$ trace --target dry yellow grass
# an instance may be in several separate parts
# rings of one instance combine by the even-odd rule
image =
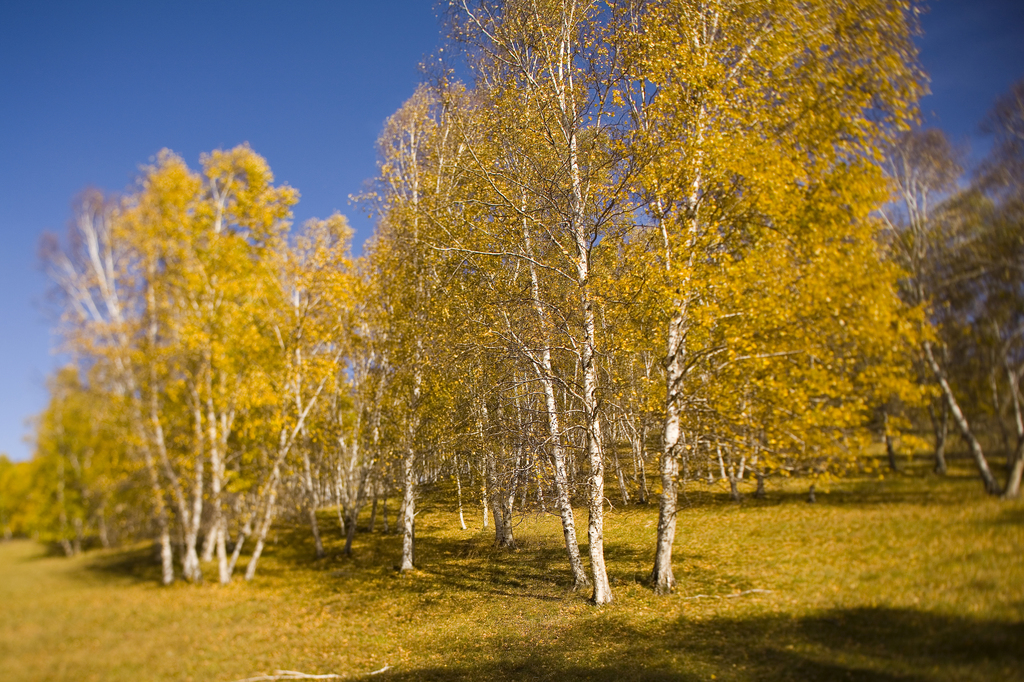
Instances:
[[[836,483],[811,506],[796,487],[771,490],[767,501],[728,502],[722,492],[691,486],[679,522],[676,558],[677,594],[659,599],[643,584],[652,556],[657,513],[655,506],[612,509],[606,518],[608,563],[616,602],[598,609],[570,590],[556,517],[527,514],[517,528],[518,551],[494,550],[487,530],[459,531],[456,515],[428,493],[418,521],[418,570],[402,576],[396,572],[399,537],[378,533],[357,535],[354,558],[340,557],[342,542],[326,514],[328,558],[316,561],[305,527],[281,527],[254,583],[159,586],[150,548],[93,553],[69,561],[25,540],[0,545],[0,673],[4,680],[196,680],[226,682],[279,669],[356,675],[390,666],[379,680],[465,679],[734,680],[1024,680],[1024,505],[988,499],[966,469],[944,479],[921,475]]]

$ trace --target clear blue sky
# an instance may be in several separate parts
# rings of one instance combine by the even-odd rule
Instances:
[[[347,201],[375,171],[375,140],[384,119],[410,95],[419,79],[418,64],[438,46],[441,30],[430,0],[257,2],[61,2],[4,0],[0,5],[0,421],[0,450],[19,460],[30,457],[27,420],[46,406],[45,377],[57,366],[45,300],[48,285],[35,256],[41,233],[64,231],[73,197],[87,185],[118,192],[133,182],[139,166],[167,146],[195,165],[201,152],[247,142],[268,160],[277,178],[301,190],[295,221],[340,210],[349,216],[360,242],[370,234],[370,224]],[[939,0],[925,17],[921,59],[932,77],[933,94],[921,103],[927,122],[944,128],[954,139],[969,140],[994,98],[1024,73],[1024,2]]]

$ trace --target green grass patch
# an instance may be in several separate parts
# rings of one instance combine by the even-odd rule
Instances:
[[[571,590],[557,516],[526,513],[517,527],[518,550],[495,550],[492,531],[459,529],[457,515],[440,494],[426,492],[418,520],[417,571],[398,574],[400,537],[378,532],[357,534],[353,558],[344,557],[334,515],[322,515],[328,557],[316,561],[306,527],[281,524],[253,583],[158,586],[158,567],[151,546],[90,554],[69,560],[25,540],[0,544],[0,673],[4,680],[159,680],[230,681],[280,669],[356,675],[390,666],[377,680],[1024,680],[1024,504],[989,499],[967,469],[942,479],[916,471],[874,480],[846,480],[819,490],[816,504],[806,504],[806,481],[769,489],[768,499],[731,503],[723,489],[689,486],[679,518],[676,549],[677,593],[656,598],[644,583],[651,566],[657,520],[657,506],[614,507],[606,517],[606,551],[615,602],[599,609]],[[580,541],[585,544],[585,511],[579,510]]]

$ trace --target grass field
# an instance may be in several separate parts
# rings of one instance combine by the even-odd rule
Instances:
[[[254,583],[159,586],[151,547],[94,553],[68,560],[26,540],[0,544],[0,678],[7,680],[185,680],[226,682],[282,669],[356,676],[390,666],[377,680],[589,679],[608,680],[1024,680],[1024,504],[988,499],[965,464],[944,480],[922,473],[832,484],[813,505],[805,502],[804,488],[770,488],[768,499],[730,503],[722,490],[696,486],[687,491],[678,526],[676,557],[677,594],[659,599],[643,584],[652,562],[657,506],[613,508],[606,518],[606,553],[616,602],[600,609],[587,605],[586,595],[570,591],[557,517],[528,514],[516,528],[519,550],[494,550],[491,531],[458,529],[457,515],[427,492],[418,521],[417,572],[396,573],[400,538],[380,533],[357,535],[354,558],[343,558],[335,520],[325,513],[328,558],[315,561],[307,528],[281,526]],[[585,516],[580,512],[580,542],[585,542]]]

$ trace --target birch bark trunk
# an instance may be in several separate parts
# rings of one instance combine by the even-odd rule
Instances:
[[[161,421],[156,387],[155,368],[151,368],[151,381],[149,406],[150,410],[149,418],[153,441],[162,467],[171,491],[172,498],[176,504],[184,540],[182,562],[183,576],[188,580],[195,581],[198,567],[198,557],[195,547],[195,537],[190,537],[192,522],[192,515],[181,486],[181,482],[170,462]]]
[[[412,403],[412,412],[406,436],[406,449],[403,460],[403,521],[402,525],[403,537],[402,557],[400,571],[414,570],[415,534],[414,524],[415,516],[416,488],[415,466],[416,460],[415,441],[418,428],[418,412],[421,394],[422,378],[419,368],[419,356],[416,357],[417,366],[414,372]],[[417,345],[417,356],[421,354]]]
[[[348,508],[346,512],[348,517],[347,522],[346,540],[343,551],[346,556],[350,556],[352,552],[352,544],[357,531],[358,516],[365,501],[366,493],[366,487],[371,472],[364,462],[360,460],[360,452],[358,436],[359,428],[357,419],[357,425],[353,430],[349,456],[348,476],[350,481],[355,479],[355,490],[350,494]],[[374,426],[374,450],[377,446],[377,427]]]
[[[223,582],[229,582],[232,576],[243,546],[252,529],[252,524],[255,514],[251,511],[247,516],[243,527],[240,529],[238,537],[233,548],[231,556],[226,565],[226,574],[227,580]]]
[[[546,343],[540,353],[540,363],[534,363],[534,367],[543,389],[556,495],[562,527],[564,541],[574,582],[573,590],[578,590],[589,584],[582,562],[576,536],[574,513],[568,491],[569,487],[565,461],[565,452],[554,383],[554,373],[550,345]],[[531,240],[527,222],[523,220],[524,245],[530,258],[529,265],[532,301],[542,329],[547,329],[547,315],[540,298],[537,270],[533,260]]]
[[[488,478],[487,471],[489,464],[488,456],[484,452],[481,459],[481,497],[482,519],[482,528],[487,529],[489,526],[489,499]]]
[[[647,434],[647,428],[646,424],[642,424],[638,429],[630,430],[631,436],[631,444],[633,452],[634,481],[638,489],[638,503],[643,504],[647,504],[649,496],[645,462],[646,458],[645,451],[645,445]]]
[[[619,458],[614,436],[615,432],[614,430],[611,437],[608,442],[608,446],[611,451],[611,457],[615,467],[615,471],[621,499],[624,505],[630,504],[630,496],[626,484],[624,471]]]
[[[666,280],[670,287],[675,286],[672,303],[672,314],[666,336],[666,384],[665,417],[662,443],[661,472],[662,491],[659,506],[659,520],[655,559],[652,575],[655,593],[663,595],[670,593],[676,584],[671,565],[675,533],[678,498],[677,479],[679,466],[678,447],[682,432],[682,409],[686,368],[686,339],[690,278],[689,273],[678,283],[671,281],[674,275],[672,244],[669,238],[665,207],[662,198],[658,197],[655,202],[657,213],[656,217],[664,239]],[[703,184],[702,165],[704,158],[704,120],[706,113],[705,105],[700,103],[694,133],[696,151],[693,157],[693,176],[686,199],[686,217],[689,231],[687,262],[688,271],[692,269],[696,255],[696,241],[700,231],[699,198]]]
[[[191,507],[188,514],[182,514],[182,520],[184,544],[183,575],[193,582],[203,582],[197,546],[203,508],[204,474],[206,456],[202,419],[202,410],[197,388],[192,386],[194,433],[193,475]],[[168,476],[174,475],[168,463]]]
[[[927,340],[923,345],[927,361],[939,383],[948,406],[962,435],[967,442],[972,456],[977,466],[986,491],[992,495],[1000,494],[1000,489],[989,467],[981,446],[972,431],[970,426],[955,397],[943,371],[935,359],[931,344]]]
[[[109,538],[106,521],[106,511],[105,513],[106,502],[100,507],[96,516],[97,524],[97,530],[102,549],[109,549],[111,545]]]
[[[415,452],[412,442],[408,442],[403,460],[403,509],[402,530],[403,534],[402,553],[400,571],[414,570],[414,526],[416,493],[415,468]]]
[[[1014,410],[1014,422],[1017,442],[1006,486],[1003,495],[1003,499],[1015,499],[1019,497],[1022,479],[1024,475],[1024,415],[1022,411],[1019,378],[1010,365],[1008,360],[1004,357],[1004,366],[1008,377],[1011,394],[1011,399]]]
[[[144,463],[148,475],[158,530],[162,571],[161,576],[162,585],[170,585],[174,580],[173,555],[170,536],[170,525],[163,491],[160,485],[159,476],[152,452],[148,440],[144,434],[141,438]],[[144,431],[141,425],[141,415],[137,415],[136,428],[140,431]]]
[[[324,554],[323,546],[320,535],[316,513],[319,506],[319,497],[313,480],[311,464],[307,448],[301,448],[302,452],[303,466],[303,479],[305,488],[307,493],[307,510],[310,521],[312,534],[314,539],[316,559],[323,558]]]
[[[258,528],[256,544],[247,566],[245,574],[245,580],[250,581],[255,577],[256,569],[264,547],[266,537],[273,520],[276,510],[277,487],[280,475],[280,464],[276,461],[267,485],[269,489],[266,498],[263,516]]]
[[[600,414],[597,403],[596,326],[590,280],[590,248],[586,223],[586,206],[588,191],[584,186],[579,147],[579,135],[583,125],[578,100],[579,94],[575,80],[578,66],[574,61],[577,57],[576,33],[584,19],[583,10],[575,1],[562,4],[558,34],[545,53],[547,73],[544,77],[551,88],[557,104],[561,139],[558,144],[568,170],[569,190],[564,214],[567,221],[567,231],[575,246],[574,262],[583,330],[579,352],[582,374],[582,398],[585,429],[585,449],[589,462],[588,485],[588,537],[593,589],[592,602],[598,605],[611,602],[612,598],[603,552],[604,459]]]
[[[214,535],[214,546],[216,553],[218,568],[218,579],[221,584],[227,584],[230,579],[227,562],[226,542],[227,538],[227,519],[224,514],[223,487],[225,472],[225,460],[229,435],[234,419],[234,410],[222,411],[218,416],[213,399],[213,382],[210,378],[207,388],[207,418],[209,426],[211,486],[211,503],[213,510],[211,525]],[[224,382],[222,374],[220,383],[222,395]]]
[[[489,450],[486,460],[485,475],[487,482],[487,490],[488,494],[485,498],[484,502],[484,506],[490,509],[494,527],[495,535],[495,546],[500,546],[503,530],[502,526],[503,522],[500,499],[502,496],[502,492],[499,488],[496,478],[496,456]]]
[[[601,422],[597,404],[596,329],[593,305],[589,289],[589,256],[583,233],[582,200],[578,164],[575,152],[576,140],[573,136],[570,145],[572,150],[571,163],[575,198],[579,203],[574,208],[578,257],[577,267],[579,278],[581,304],[583,311],[584,335],[581,358],[583,373],[583,406],[586,423],[586,441],[590,467],[589,478],[589,510],[588,533],[591,573],[594,589],[591,600],[596,604],[611,603],[612,597],[605,564],[603,547],[604,463],[602,444]]]
[[[313,394],[303,407],[299,393],[302,380],[296,379],[294,389],[296,391],[295,402],[300,408],[296,423],[290,432],[285,428],[281,428],[278,447],[271,472],[266,483],[264,497],[266,501],[262,521],[258,524],[257,542],[246,569],[245,578],[248,582],[254,578],[257,565],[265,544],[265,540],[276,512],[277,487],[280,481],[280,469],[298,435],[303,430],[307,416],[316,403],[328,378],[326,373]],[[334,360],[335,364],[340,356],[335,356]]]
[[[453,465],[457,487],[457,500],[460,526],[463,531],[467,529],[464,518],[462,497],[461,478],[458,456],[456,454],[453,461]],[[376,510],[376,498],[374,501],[374,514]]]
[[[681,433],[681,420],[682,384],[684,376],[683,335],[684,315],[678,307],[669,324],[666,373],[667,383],[665,408],[666,412],[661,460],[661,478],[662,490],[659,502],[659,517],[655,560],[652,577],[655,592],[662,595],[670,593],[676,585],[672,569],[672,550],[675,536],[678,495],[676,484],[678,469],[677,450]]]
[[[343,537],[347,534],[345,517],[344,513],[346,502],[346,495],[344,489],[343,466],[339,457],[335,470],[335,480],[334,491],[337,504],[337,515],[339,526],[339,532]]]
[[[187,524],[188,514],[178,480],[170,466],[160,418],[157,391],[158,384],[155,364],[155,359],[151,358],[149,368],[149,419],[152,432],[152,439],[147,435],[145,453],[147,457],[147,466],[151,471],[151,482],[155,492],[159,514],[158,520],[161,526],[161,555],[163,566],[163,581],[165,585],[173,581],[172,551],[170,542],[170,523],[163,501],[163,492],[160,486],[156,464],[147,443],[152,442],[156,450],[156,454],[167,475],[173,498],[177,501],[182,524]],[[147,272],[149,279],[146,286],[147,322],[147,336],[150,352],[155,352],[157,345],[157,321],[156,296],[153,282],[156,276],[154,263],[149,262]],[[185,574],[185,579],[192,579],[193,575]],[[142,416],[139,412],[140,429]],[[183,559],[183,566],[187,562]]]

